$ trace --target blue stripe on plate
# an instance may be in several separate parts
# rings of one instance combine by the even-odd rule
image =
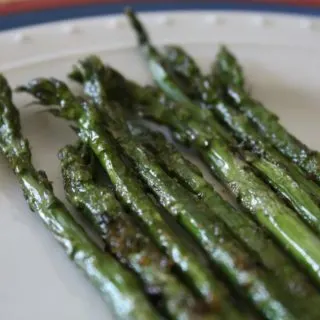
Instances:
[[[0,17],[0,31],[20,27],[62,20],[105,15],[109,14],[122,13],[124,8],[124,4],[94,4],[90,5],[86,5],[74,6],[62,8],[15,14]],[[269,4],[247,4],[219,2],[209,3],[189,2],[187,3],[175,2],[169,3],[156,3],[132,4],[133,8],[138,11],[158,11],[187,10],[210,10],[251,11],[269,13],[275,13],[298,14],[313,16],[320,16],[320,7],[301,6]]]

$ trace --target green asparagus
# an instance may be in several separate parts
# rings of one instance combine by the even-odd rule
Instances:
[[[246,84],[243,70],[241,65],[237,61],[236,57],[228,50],[226,46],[222,45],[218,53],[217,57],[212,66],[212,71],[210,75],[214,78],[219,77],[224,85],[232,84],[237,87],[244,89]]]
[[[308,178],[315,181],[320,185],[320,153],[309,148],[286,130],[280,123],[277,116],[264,107],[262,103],[252,98],[248,92],[244,89],[244,79],[241,68],[236,59],[224,46],[219,54],[215,65],[216,73],[225,80],[224,86],[226,94],[231,98],[234,104],[242,113],[246,115],[259,130],[282,154],[305,171]],[[239,79],[242,78],[242,81],[234,81],[233,76],[235,72],[239,74]]]
[[[184,228],[189,231],[203,248],[216,266],[225,273],[231,283],[250,299],[253,303],[268,319],[291,318],[290,312],[281,306],[280,290],[276,289],[267,273],[254,266],[255,259],[249,257],[242,245],[233,237],[215,213],[214,208],[210,209],[195,199],[196,198],[180,185],[176,184],[174,179],[168,176],[158,164],[154,157],[140,144],[130,134],[123,117],[116,108],[112,106],[103,88],[107,85],[105,81],[108,76],[103,73],[106,69],[101,60],[96,57],[89,57],[81,63],[83,72],[81,77],[84,81],[86,91],[100,106],[107,114],[109,119],[117,119],[118,125],[107,124],[109,129],[117,139],[127,157],[133,161],[136,170],[155,194],[164,208],[171,213]],[[263,290],[267,296],[260,300],[257,296]],[[243,261],[239,266],[238,261]],[[224,243],[220,242],[221,237]]]
[[[189,251],[181,240],[166,223],[154,202],[147,195],[144,188],[137,179],[135,174],[123,161],[115,140],[111,137],[106,130],[103,117],[96,109],[94,103],[86,99],[76,98],[64,83],[55,79],[35,79],[26,86],[18,88],[18,91],[23,91],[28,92],[34,96],[44,105],[57,105],[58,109],[51,109],[51,112],[75,123],[78,128],[78,134],[80,138],[84,143],[88,144],[99,160],[101,164],[108,174],[110,179],[114,186],[117,197],[121,200],[125,207],[131,209],[131,212],[137,216],[144,225],[155,242],[173,261],[180,270],[191,283],[197,291],[208,303],[217,308],[222,304],[224,293],[220,286],[207,267],[198,261],[197,255]]]
[[[213,90],[207,80],[203,78],[199,69],[191,57],[181,60],[181,54],[175,60],[176,63],[184,64],[187,59],[187,70],[192,72],[192,78],[189,82],[193,81],[201,87],[198,91],[198,96],[205,100],[206,104],[212,106],[212,108],[232,129],[240,140],[249,144],[252,150],[256,150],[257,156],[245,157],[250,160],[251,166],[258,170],[268,183],[284,197],[303,219],[307,223],[320,235],[320,209],[315,201],[304,190],[299,187],[299,183],[289,175],[285,168],[279,165],[278,158],[273,149],[268,149],[257,137],[257,143],[255,137],[255,132],[247,123],[246,118],[233,112],[234,110],[222,101],[216,102],[217,93]],[[237,142],[233,141],[221,128],[220,124],[204,110],[202,110],[187,97],[182,88],[181,81],[177,82],[174,76],[173,67],[167,63],[164,59],[152,46],[144,29],[132,11],[128,13],[129,18],[138,35],[140,45],[143,51],[147,53],[147,60],[152,63],[150,70],[155,80],[167,95],[180,103],[184,103],[185,107],[193,111],[193,119],[197,113],[198,115],[197,119],[206,118],[206,123],[210,123],[213,135],[222,133],[223,138],[227,137],[226,142],[237,146]],[[265,156],[267,150],[267,156],[260,158],[261,148]],[[299,173],[295,171],[295,176],[300,177]],[[153,48],[148,51],[144,48]],[[306,180],[302,176],[301,179]]]
[[[245,163],[239,159],[224,141],[218,136],[213,136],[209,125],[204,122],[194,121],[193,116],[184,105],[170,103],[166,97],[155,89],[149,88],[144,88],[143,93],[139,92],[136,96],[141,98],[140,103],[132,104],[138,114],[154,120],[162,124],[169,126],[175,133],[175,137],[185,144],[189,143],[197,148],[212,169],[214,174],[220,178],[244,207],[254,216],[256,220],[266,228],[278,241],[309,273],[312,278],[319,284],[319,268],[320,258],[316,248],[319,241],[296,217],[294,213],[281,202],[272,191],[267,188],[251,171]],[[218,153],[216,157],[210,157],[215,151],[215,146]]]
[[[11,90],[5,78],[0,74],[0,151],[8,161],[19,181],[26,199],[31,210],[39,215],[44,223],[64,249],[69,258],[79,267],[99,290],[103,298],[112,304],[115,315],[122,319],[161,319],[143,294],[139,284],[133,276],[127,271],[110,255],[102,252],[88,237],[83,230],[75,221],[60,200],[55,197],[52,186],[46,175],[43,171],[36,171],[31,162],[31,153],[28,141],[23,138],[20,125],[19,112],[13,104]]]
[[[231,176],[231,174],[236,174],[236,170],[231,170],[220,177],[230,188],[233,194],[237,197],[242,204],[260,223],[266,227],[269,231],[296,260],[301,261],[302,266],[308,270],[310,275],[319,283],[319,260],[314,244],[319,241],[316,237],[307,230],[295,216],[292,211],[283,204],[260,180],[256,178],[244,163],[239,158],[234,164],[231,160],[232,167],[242,169],[239,173],[240,178],[244,173],[244,179],[237,181],[237,176]],[[135,105],[138,113],[143,116],[149,117],[159,122],[170,126],[175,132],[175,137],[185,144],[193,144],[204,157],[210,166],[212,160],[207,156],[212,148],[210,146],[213,136],[211,130],[211,126],[204,121],[200,122],[194,120],[194,109],[192,114],[184,105],[178,105],[171,102],[155,89],[148,88],[135,95],[140,101],[140,105]],[[226,160],[230,161],[229,156],[234,153],[220,138],[214,136],[216,141],[223,147],[222,160],[227,156]],[[114,89],[111,93],[116,99],[120,96]],[[299,247],[301,234],[305,242]],[[290,230],[289,223],[297,226]],[[135,84],[134,89],[139,92],[139,86]],[[307,257],[306,252],[302,250],[308,250],[311,256]],[[214,159],[219,164],[223,164],[218,159]],[[158,101],[154,100],[158,93]],[[309,259],[312,255],[316,260]],[[117,92],[123,94],[123,90]],[[127,107],[134,107],[132,104]],[[253,180],[251,184],[250,176]],[[287,219],[288,225],[285,224]]]
[[[219,85],[211,85],[209,81],[202,75],[200,70],[195,61],[182,49],[178,47],[167,47],[167,57],[171,64],[173,69],[183,74],[184,77],[189,79],[190,86],[193,84],[198,90],[198,98],[202,99],[207,108],[209,108],[231,129],[238,139],[241,144],[259,156],[258,158],[253,158],[250,162],[273,188],[277,190],[308,223],[318,232],[320,231],[320,209],[316,200],[319,200],[320,192],[320,188],[312,182],[307,180],[299,170],[273,148],[268,141],[263,138],[259,134],[251,125],[248,118],[235,110],[223,99],[219,95]],[[218,77],[216,78],[220,83],[220,78]]]
[[[320,297],[316,288],[298,268],[292,261],[266,234],[260,227],[243,212],[236,210],[215,191],[212,186],[204,178],[200,170],[192,163],[185,158],[172,144],[168,143],[163,135],[158,132],[152,132],[144,126],[135,124],[131,126],[131,132],[156,156],[158,160],[168,172],[187,188],[196,195],[210,207],[215,209],[215,211],[219,216],[235,234],[248,248],[261,262],[269,270],[278,278],[281,283],[296,296],[309,301],[313,304],[318,304]],[[309,312],[311,308],[307,306],[305,310]]]
[[[152,131],[141,125],[131,124],[130,130],[148,150],[154,154],[164,169],[173,177],[179,180],[179,182],[200,199],[206,203],[210,208],[214,208],[219,217],[223,220],[241,241],[246,244],[251,251],[260,258],[263,264],[288,286],[288,289],[293,289],[295,293],[304,297],[312,292],[316,295],[318,295],[310,283],[302,273],[295,266],[292,262],[268,237],[265,233],[247,214],[235,208],[226,201],[215,191],[210,183],[206,181],[201,172],[196,166],[185,158],[172,144],[168,143],[163,135],[159,132]],[[292,283],[295,283],[296,288],[293,288]]]
[[[105,187],[96,184],[88,162],[88,152],[82,152],[84,146],[67,146],[60,151],[59,156],[61,162],[64,185],[68,200],[77,208],[85,214],[97,231],[112,254],[122,263],[129,267],[141,278],[147,292],[158,305],[163,308],[167,315],[172,319],[213,319],[203,303],[197,302],[192,294],[172,272],[172,263],[149,239],[124,210],[112,192]]]
[[[310,232],[310,230],[302,224],[293,211],[289,208],[281,201],[277,197],[261,180],[256,177],[248,167],[219,136],[212,136],[212,132],[207,132],[205,124],[193,120],[192,116],[188,115],[183,105],[175,105],[175,109],[162,104],[164,98],[160,98],[160,102],[155,100],[151,103],[147,105],[137,104],[131,106],[136,108],[136,112],[141,116],[151,119],[172,129],[176,134],[173,136],[182,143],[188,143],[193,145],[198,151],[212,170],[212,173],[220,179],[229,189],[247,211],[251,213],[255,219],[271,233],[278,241],[309,273],[319,286],[320,283],[320,276],[319,272],[320,260],[319,254],[317,248],[319,244],[318,238]]]

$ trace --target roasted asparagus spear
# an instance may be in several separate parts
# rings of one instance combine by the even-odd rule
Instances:
[[[223,79],[225,92],[239,110],[248,117],[264,137],[268,139],[282,154],[305,171],[307,178],[311,179],[320,184],[320,153],[312,150],[287,131],[281,124],[277,116],[264,107],[262,103],[252,98],[249,93],[245,90],[244,83],[244,78],[241,67],[234,56],[223,46],[214,65],[214,73]],[[238,74],[238,77],[235,79],[233,74]]]
[[[136,108],[138,113],[170,127],[175,133],[175,137],[185,144],[193,145],[198,150],[213,172],[229,189],[238,200],[253,216],[261,225],[265,227],[276,240],[307,270],[316,283],[320,285],[320,255],[316,249],[319,243],[318,238],[297,218],[295,213],[291,210],[251,171],[250,167],[240,159],[238,154],[232,149],[222,136],[212,131],[211,125],[204,120],[200,122],[194,115],[196,108],[189,107],[189,103],[179,104],[168,101],[165,96],[158,92],[158,99],[156,90],[149,89],[137,92],[136,98],[140,98],[140,103],[131,106]],[[166,85],[174,86],[174,90],[178,89],[163,68],[161,73]],[[157,64],[160,68],[162,64]]]
[[[212,185],[207,182],[198,168],[184,157],[172,144],[167,142],[164,136],[159,132],[151,131],[144,126],[135,124],[130,124],[130,130],[148,150],[154,154],[159,162],[166,171],[192,192],[200,199],[206,203],[208,207],[213,208],[219,216],[234,233],[247,247],[267,269],[271,271],[278,281],[302,301],[308,301],[305,307],[305,311],[308,312],[313,309],[309,304],[313,305],[319,303],[320,296],[316,288],[307,277],[293,262],[267,235],[246,213],[234,208],[226,201],[213,189]],[[314,318],[318,317],[316,311]]]
[[[80,64],[79,72],[84,71],[78,78],[84,79],[86,93],[90,95],[100,106],[105,113],[107,119],[112,119],[117,122],[115,126],[112,121],[107,121],[108,128],[117,139],[124,152],[126,157],[132,160],[137,171],[145,182],[158,198],[163,207],[172,214],[185,229],[189,231],[207,253],[213,263],[225,273],[231,283],[250,299],[260,312],[270,319],[280,317],[290,317],[290,312],[281,309],[281,295],[276,296],[282,290],[275,290],[270,277],[264,272],[258,268],[254,267],[255,259],[249,257],[245,249],[233,236],[215,213],[214,209],[206,207],[184,188],[176,183],[159,165],[155,159],[143,146],[132,137],[126,126],[123,116],[118,106],[112,107],[112,101],[108,101],[107,90],[103,93],[108,75],[102,61],[95,57],[89,57]],[[269,298],[261,300],[256,299],[257,293],[262,290],[269,293]],[[236,263],[240,260],[243,262],[241,266]],[[249,280],[243,282],[243,277]],[[76,75],[74,69],[72,77]],[[219,242],[222,237],[223,243]]]
[[[61,163],[64,185],[68,200],[86,216],[102,239],[110,252],[122,263],[134,271],[143,282],[145,289],[159,307],[163,309],[170,319],[213,319],[218,317],[210,312],[205,305],[196,299],[187,287],[177,278],[172,269],[173,262],[155,246],[149,238],[130,216],[125,211],[113,194],[108,188],[97,184],[94,180],[92,169],[90,165],[90,150],[81,144],[76,146],[67,146],[60,151],[59,156]]]
[[[225,65],[233,65],[234,67],[230,72],[230,80],[235,85],[243,86],[244,82],[241,66],[237,64],[234,56],[229,53],[225,47],[222,47],[218,55],[217,61],[222,60],[213,65],[212,71],[209,76],[203,76],[200,69],[192,57],[185,52],[181,47],[175,46],[167,46],[165,49],[165,57],[176,76],[183,79],[183,88],[190,98],[202,100],[205,107],[213,110],[219,118],[225,121],[238,137],[243,145],[250,147],[253,151],[262,155],[274,162],[286,168],[295,181],[319,203],[320,188],[315,182],[307,178],[304,171],[295,164],[290,161],[272,146],[272,144],[257,131],[246,116],[242,115],[233,108],[229,99],[225,96],[224,85],[226,82],[225,76],[229,75],[224,71]],[[192,96],[189,92],[192,92]]]
[[[55,79],[35,79],[26,86],[18,88],[19,90],[28,92],[36,97],[43,105],[57,105],[58,109],[50,110],[55,114],[72,121],[78,128],[78,135],[84,143],[88,144],[99,160],[101,164],[108,174],[110,179],[114,186],[115,190],[117,196],[128,209],[139,218],[155,242],[173,261],[180,270],[207,302],[217,307],[221,305],[224,298],[221,288],[215,278],[210,271],[204,264],[199,262],[196,255],[188,250],[178,235],[176,235],[164,220],[158,208],[152,200],[148,196],[132,169],[125,164],[119,151],[116,142],[106,130],[103,117],[90,100],[75,97],[64,83]]]
[[[255,150],[255,155],[244,153],[245,157],[250,163],[266,181],[286,199],[299,214],[314,230],[320,234],[320,209],[317,204],[308,193],[299,187],[299,179],[295,180],[282,165],[278,160],[277,154],[271,149],[260,141],[257,135],[255,140],[252,136],[256,134],[247,123],[246,118],[238,114],[223,101],[216,102],[217,94],[208,81],[202,77],[201,73],[195,62],[189,57],[183,60],[187,56],[180,53],[176,58],[174,62],[184,64],[186,59],[188,61],[187,66],[189,71],[192,70],[192,80],[189,80],[188,88],[192,87],[191,81],[198,85],[198,93],[198,97],[204,99],[207,106],[210,105],[215,112],[225,121],[241,141],[250,146],[251,150]],[[211,116],[207,114],[206,110],[202,110],[192,101],[188,97],[182,88],[182,82],[186,83],[186,77],[179,81],[173,71],[173,67],[168,64],[152,45],[149,40],[145,30],[133,12],[129,12],[128,15],[132,25],[138,34],[139,42],[143,52],[147,52],[146,56],[150,66],[150,70],[155,80],[168,96],[181,103],[192,112],[193,118],[199,120],[206,119],[203,123],[210,123],[211,129],[213,135],[218,134],[222,136],[226,142],[236,147],[239,144],[230,137],[226,137],[226,133],[221,133],[220,124]],[[304,180],[304,176],[300,176],[299,172],[295,172],[295,176]],[[197,90],[191,90],[194,94]]]
[[[221,82],[220,77],[216,76],[212,82],[203,76],[199,68],[193,58],[185,52],[182,48],[171,46],[166,49],[166,56],[173,70],[184,77],[184,82],[189,84],[185,88],[184,92],[188,94],[188,87],[193,87],[193,95],[197,95],[197,99],[202,100],[202,105],[209,109],[229,127],[237,138],[238,142],[245,148],[258,155],[260,157],[250,162],[271,186],[279,192],[308,222],[317,230],[317,222],[320,218],[320,210],[318,205],[320,193],[320,188],[313,182],[307,179],[295,165],[291,163],[278,152],[267,140],[262,137],[250,123],[250,121],[246,116],[235,110],[223,96],[219,87]]]
[[[147,320],[160,318],[143,293],[140,285],[131,273],[126,270],[110,255],[102,252],[88,237],[83,230],[75,221],[60,200],[55,197],[52,186],[44,172],[35,170],[31,161],[31,153],[28,141],[23,138],[20,125],[19,112],[13,104],[11,90],[5,78],[0,74],[0,151],[8,161],[19,181],[30,209],[38,215],[63,248],[68,256],[86,275],[99,290],[103,298],[112,305],[115,315],[122,319],[143,319]]]
[[[320,284],[319,273],[320,259],[317,248],[319,241],[317,237],[297,218],[295,213],[280,200],[273,191],[268,188],[261,180],[256,177],[250,169],[228,145],[218,136],[213,136],[211,132],[206,130],[207,124],[193,121],[191,115],[187,113],[183,105],[176,105],[173,109],[172,105],[163,104],[164,98],[162,96],[157,102],[154,98],[153,102],[146,105],[140,104],[132,105],[140,116],[150,119],[167,126],[175,133],[174,137],[181,143],[193,146],[212,170],[213,174],[228,187],[230,191],[240,203],[261,225],[267,229],[270,233],[309,273],[318,284]],[[155,91],[151,94],[155,98]]]

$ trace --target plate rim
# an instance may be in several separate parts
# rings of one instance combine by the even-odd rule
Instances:
[[[123,3],[97,3],[93,4],[89,4],[62,6],[49,9],[42,9],[28,12],[28,3],[24,9],[25,12],[7,14],[14,10],[13,5],[4,5],[0,10],[0,32],[6,30],[64,20],[70,20],[79,18],[92,17],[114,14],[121,14],[126,5]],[[194,1],[183,3],[177,0],[163,3],[133,3],[131,6],[136,10],[140,12],[173,11],[193,11],[197,10],[228,11],[238,11],[268,13],[280,13],[290,15],[300,15],[312,17],[320,17],[320,6],[312,5],[291,4],[283,3],[279,4],[273,3],[264,3],[224,2],[220,1],[208,2],[198,2]]]

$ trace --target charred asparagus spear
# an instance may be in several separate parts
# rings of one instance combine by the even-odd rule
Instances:
[[[192,192],[200,199],[206,203],[209,208],[214,208],[217,214],[235,234],[259,260],[292,294],[305,301],[308,301],[305,308],[306,313],[310,312],[311,308],[308,302],[315,305],[319,303],[320,296],[315,287],[311,284],[309,280],[272,240],[268,238],[265,232],[246,214],[235,209],[217,193],[205,179],[199,169],[185,158],[172,144],[168,143],[163,135],[158,132],[153,132],[141,125],[131,125],[130,130],[155,156],[165,170],[173,177]]]
[[[316,248],[319,241],[301,222],[289,208],[280,200],[276,196],[264,183],[254,175],[248,167],[223,140],[219,135],[212,135],[211,126],[204,121],[200,122],[194,119],[194,108],[192,114],[186,106],[172,103],[160,92],[155,89],[149,88],[142,89],[136,84],[130,83],[131,91],[131,97],[138,100],[138,104],[127,104],[127,107],[135,107],[138,114],[154,120],[170,127],[175,132],[175,136],[181,143],[192,145],[196,148],[211,168],[214,174],[227,185],[232,193],[260,224],[264,226],[277,240],[309,273],[319,285],[320,257]],[[123,99],[124,92],[130,93],[130,90],[124,89],[123,78],[121,82],[111,81],[114,85],[113,90],[107,90],[113,99],[119,99],[125,106],[127,99]],[[80,81],[82,76],[76,73],[72,76]],[[94,91],[89,84],[86,88],[87,92]],[[115,83],[118,83],[119,90],[117,92]],[[106,72],[103,77],[108,77]]]
[[[252,98],[248,92],[244,89],[244,78],[241,67],[234,56],[223,46],[217,58],[214,69],[215,76],[218,74],[224,81],[224,88],[227,95],[233,102],[236,107],[244,114],[248,117],[264,137],[268,139],[282,154],[305,171],[307,177],[315,181],[320,185],[320,156],[319,152],[313,151],[291,134],[281,125],[277,116],[264,107],[262,103]],[[235,80],[232,75],[239,74]]]
[[[77,208],[84,213],[104,241],[109,251],[122,263],[134,271],[143,282],[145,289],[159,307],[164,309],[165,313],[172,319],[213,319],[218,317],[212,314],[204,304],[196,300],[193,295],[177,277],[172,270],[172,262],[157,248],[124,210],[114,195],[108,188],[98,185],[94,180],[92,170],[90,166],[90,152],[82,145],[76,146],[67,146],[60,151],[59,156],[61,162],[64,185],[68,200]]]
[[[137,113],[169,127],[175,132],[175,137],[183,143],[193,145],[200,153],[211,168],[214,174],[227,185],[232,193],[260,224],[264,226],[277,240],[309,273],[318,284],[320,283],[320,257],[317,248],[319,241],[297,218],[294,213],[259,179],[254,175],[248,167],[223,140],[219,135],[213,135],[210,127],[207,123],[194,120],[193,114],[183,105],[175,104],[171,102],[162,94],[155,89],[147,88],[136,93],[135,97],[141,101],[130,106],[136,108]],[[135,85],[136,92],[139,86]]]
[[[79,70],[83,70],[81,78],[85,79],[86,93],[96,100],[107,114],[107,118],[118,122],[116,126],[109,121],[107,125],[109,129],[118,140],[126,156],[132,160],[137,171],[148,186],[154,193],[164,208],[173,215],[185,229],[189,231],[207,253],[213,263],[225,273],[231,283],[250,299],[257,309],[268,319],[291,317],[290,311],[286,311],[281,301],[280,290],[274,290],[275,286],[265,272],[254,266],[256,260],[250,258],[244,248],[233,236],[213,211],[199,202],[184,188],[176,183],[158,164],[154,157],[138,142],[129,134],[123,115],[108,104],[107,90],[103,93],[108,74],[104,74],[106,70],[101,60],[96,57],[89,57],[81,63]],[[261,289],[269,295],[261,300],[256,298]],[[237,264],[238,260],[242,260],[242,265]],[[244,278],[249,279],[244,282]]]
[[[145,56],[154,80],[159,87],[171,97],[174,97],[175,100],[185,104],[188,108],[189,112],[193,112],[194,106],[193,102],[188,98],[180,88],[180,86],[185,87],[184,79],[176,77],[174,72],[170,72],[170,67],[163,58],[150,41],[147,33],[133,11],[127,8],[126,13],[133,28],[136,33],[141,50]],[[214,129],[217,132],[229,142],[233,141],[232,135],[218,122],[214,118],[210,117],[211,111],[203,109],[202,112],[194,112],[192,116],[200,121],[205,119]],[[179,85],[173,85],[173,81],[179,83]],[[189,86],[191,90],[193,89]]]
[[[158,101],[154,99],[152,103],[146,105],[142,104],[133,105],[139,115],[167,126],[174,132],[174,137],[181,143],[191,145],[200,153],[204,160],[212,170],[213,174],[228,187],[230,191],[240,203],[257,221],[261,225],[266,228],[275,239],[306,269],[319,286],[320,282],[319,276],[320,260],[317,248],[319,241],[317,237],[297,218],[295,213],[289,208],[259,179],[254,175],[250,169],[228,145],[218,136],[213,136],[211,132],[206,130],[207,125],[193,120],[191,115],[188,114],[183,106],[175,104],[175,107],[164,103],[164,97],[160,97]],[[155,92],[151,93],[155,98]]]
[[[161,319],[147,300],[134,276],[127,271],[111,256],[102,252],[88,237],[83,230],[74,220],[63,204],[55,196],[51,184],[43,171],[36,171],[31,162],[31,153],[28,142],[22,137],[20,124],[19,113],[13,104],[11,90],[5,78],[0,74],[0,151],[8,161],[19,181],[26,199],[31,210],[39,215],[42,220],[63,248],[69,257],[86,275],[99,290],[103,298],[112,304],[115,314],[122,319]]]
[[[212,110],[215,115],[223,121],[232,131],[243,146],[263,158],[258,161],[252,161],[252,164],[271,185],[290,202],[295,209],[303,216],[317,229],[317,222],[320,218],[320,210],[317,204],[320,194],[320,188],[313,182],[306,179],[299,169],[280,154],[267,140],[260,136],[252,125],[247,117],[236,110],[221,96],[219,87],[221,79],[218,75],[211,81],[204,77],[193,58],[186,53],[182,48],[171,46],[166,49],[166,56],[173,70],[177,72],[184,77],[184,82],[189,84],[183,92],[187,93],[188,86],[193,88],[194,95],[198,92],[197,98],[203,101],[206,107]],[[235,81],[240,77],[235,76]]]
[[[251,150],[256,150],[257,156],[246,155],[246,159],[250,160],[250,164],[264,177],[266,181],[286,199],[299,214],[314,230],[320,234],[320,209],[315,201],[304,190],[299,187],[299,182],[289,175],[287,171],[279,162],[274,150],[270,149],[261,142],[253,140],[255,133],[247,123],[246,118],[232,112],[235,111],[222,101],[217,104],[216,99],[217,94],[214,89],[211,89],[210,83],[203,78],[199,69],[191,57],[187,57],[188,67],[193,73],[193,78],[189,82],[188,88],[192,87],[191,81],[199,85],[198,96],[205,100],[206,105],[210,105],[215,112],[229,125],[236,134],[239,139],[251,147]],[[132,11],[127,14],[132,24],[138,34],[139,42],[143,52],[147,52],[147,58],[151,67],[149,67],[155,80],[168,96],[181,103],[192,112],[194,119],[200,120],[206,118],[202,123],[210,123],[211,129],[213,135],[217,134],[221,135],[220,124],[204,110],[200,110],[185,94],[182,88],[182,80],[178,81],[173,72],[173,68],[167,64],[159,53],[153,48],[143,27]],[[232,141],[231,137],[227,137],[226,142],[236,146],[238,142]],[[180,55],[175,60],[176,63],[183,63]],[[297,171],[294,175],[304,180]],[[222,138],[226,139],[226,134],[223,132]],[[194,92],[198,90],[191,90]]]
[[[128,209],[139,218],[152,237],[154,241],[172,260],[203,298],[217,308],[221,305],[224,299],[221,287],[209,270],[204,264],[199,262],[196,254],[190,252],[182,241],[172,230],[164,220],[157,206],[148,196],[135,174],[123,161],[116,142],[106,130],[103,117],[98,111],[93,102],[75,97],[64,83],[55,79],[35,79],[26,86],[17,90],[28,92],[33,95],[44,105],[57,105],[59,109],[54,109],[50,112],[72,121],[78,126],[78,135],[85,144],[88,144],[99,160],[101,164],[108,174],[110,179],[114,186],[115,190],[117,196]]]

